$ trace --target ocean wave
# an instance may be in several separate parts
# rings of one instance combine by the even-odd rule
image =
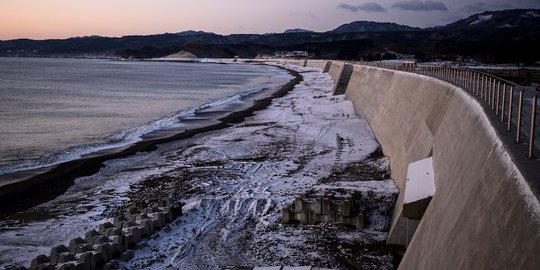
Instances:
[[[189,109],[178,112],[171,116],[167,116],[157,120],[140,125],[128,128],[114,133],[108,136],[104,139],[105,143],[79,145],[74,147],[56,151],[48,152],[36,159],[20,161],[15,164],[0,167],[0,175],[43,168],[82,158],[93,153],[124,147],[142,141],[144,136],[153,132],[177,125],[182,124],[182,120],[186,119],[199,113],[215,109],[221,106],[231,104],[235,102],[241,102],[251,96],[271,88],[263,87],[249,89],[234,95],[206,103],[194,108]]]

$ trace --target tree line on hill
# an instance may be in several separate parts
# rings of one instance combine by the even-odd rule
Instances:
[[[476,14],[445,26],[421,29],[390,23],[381,23],[361,21],[343,25],[331,31],[320,33],[299,29],[290,30],[280,34],[237,34],[225,36],[207,32],[191,31],[144,36],[128,36],[116,38],[94,36],[73,38],[61,40],[34,40],[24,39],[0,41],[0,56],[47,57],[114,57],[142,59],[163,57],[184,50],[202,58],[230,58],[237,56],[244,58],[252,58],[260,54],[272,54],[276,51],[307,51],[316,58],[350,60],[375,60],[392,59],[394,51],[400,54],[413,55],[420,61],[443,60],[454,60],[458,58],[467,58],[486,63],[523,63],[530,64],[540,61],[540,10],[506,10]]]

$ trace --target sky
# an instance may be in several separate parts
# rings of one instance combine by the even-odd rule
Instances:
[[[140,35],[181,32],[187,30],[199,30],[220,34],[251,33],[279,33],[292,28],[301,28],[321,32],[331,30],[345,23],[360,20],[390,22],[418,27],[427,27],[444,25],[482,11],[522,8],[540,8],[540,0],[471,0],[436,0],[430,1],[414,0],[275,0],[213,0],[0,0],[0,40],[23,38],[44,39],[94,35],[109,36]]]

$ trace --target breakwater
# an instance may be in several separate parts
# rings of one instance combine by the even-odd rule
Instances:
[[[388,243],[407,245],[407,251],[398,269],[536,269],[540,264],[540,257],[534,256],[540,248],[540,206],[534,185],[538,180],[538,175],[526,173],[528,165],[538,169],[538,161],[522,159],[509,149],[514,146],[504,141],[483,105],[461,87],[433,77],[384,68],[355,65],[345,92],[346,97],[353,102],[357,115],[369,122],[386,155],[390,157],[393,178],[401,191],[395,207]],[[403,216],[403,200],[409,163],[432,157],[436,190],[421,219],[412,219]],[[345,63],[336,61],[325,61],[309,60],[306,66],[324,69],[337,81]],[[287,64],[304,65],[304,61],[287,60]]]
[[[117,269],[119,260],[129,260],[133,255],[135,249],[143,247],[148,239],[152,237],[157,237],[158,230],[170,231],[169,223],[174,222],[182,213],[181,204],[178,202],[169,203],[165,200],[160,204],[142,209],[131,208],[115,217],[112,222],[107,222],[100,224],[97,230],[90,230],[85,234],[84,239],[80,237],[71,239],[68,246],[62,245],[51,248],[49,256],[45,255],[40,255],[33,259],[29,269],[86,269],[90,270],[99,269]],[[26,269],[24,266],[17,269]]]

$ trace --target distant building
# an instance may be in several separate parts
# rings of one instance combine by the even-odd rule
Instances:
[[[271,59],[273,58],[272,55],[264,54],[265,53],[260,53],[253,59]]]
[[[407,70],[411,71],[415,69],[417,65],[416,61],[414,60],[403,60],[402,63],[402,70]]]
[[[309,53],[306,51],[293,51],[292,53],[292,57],[295,58],[305,58],[309,57]]]
[[[309,52],[305,51],[276,51],[273,55],[277,58],[298,58],[296,59],[305,58],[309,58]]]

